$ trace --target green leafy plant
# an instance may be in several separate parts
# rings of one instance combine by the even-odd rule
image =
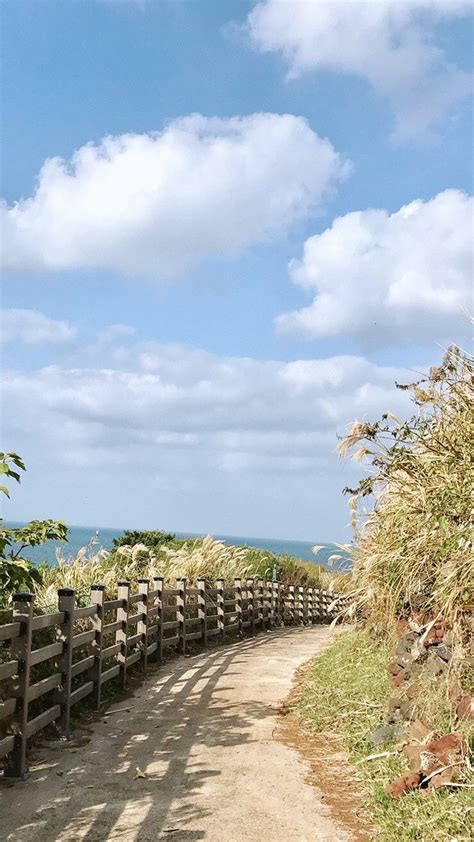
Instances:
[[[42,576],[41,569],[35,566],[27,559],[23,557],[24,549],[42,544],[48,540],[67,540],[67,527],[63,522],[49,519],[41,521],[34,520],[21,527],[6,527],[0,518],[0,607],[4,608],[8,605],[11,595],[16,591],[32,590],[42,582]],[[15,468],[25,472],[25,466],[21,458],[16,453],[0,453],[0,472],[7,478],[12,479],[19,483],[21,479],[21,475]],[[6,486],[0,486],[0,491],[10,498],[9,490]]]
[[[118,548],[122,546],[133,546],[137,544],[142,544],[152,549],[163,544],[168,544],[175,541],[175,534],[154,530],[145,531],[131,530],[125,530],[119,538],[113,539],[113,547]]]

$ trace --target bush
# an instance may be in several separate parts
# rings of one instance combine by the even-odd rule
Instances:
[[[454,347],[448,350],[440,366],[431,370],[427,379],[401,388],[409,390],[418,412],[405,424],[388,413],[374,424],[356,422],[339,448],[342,455],[358,446],[353,455],[358,460],[369,460],[372,472],[354,489],[346,489],[352,496],[358,540],[354,560],[353,583],[359,605],[367,613],[384,621],[414,610],[440,613],[452,623],[472,607],[474,578],[472,560],[473,538],[472,528],[473,440],[474,426],[473,403],[473,360]],[[375,505],[368,513],[357,519],[358,503],[369,495],[375,495]]]
[[[142,544],[152,549],[163,544],[167,544],[175,540],[175,534],[158,531],[147,531],[125,530],[119,538],[113,539],[113,546],[115,549],[126,545],[132,546],[138,544]]]

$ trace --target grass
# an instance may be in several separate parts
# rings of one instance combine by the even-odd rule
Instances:
[[[383,786],[407,770],[403,755],[399,754],[392,744],[374,748],[368,738],[382,723],[390,691],[387,671],[390,649],[388,641],[373,641],[368,631],[356,629],[340,636],[333,645],[314,662],[296,709],[307,727],[316,732],[334,735],[343,743],[348,752],[350,764],[356,764],[354,773],[363,777],[365,794],[364,806],[379,831],[378,839],[388,842],[407,842],[412,839],[421,842],[466,842],[471,839],[470,831],[473,806],[472,789],[446,787],[434,794],[424,795],[416,791],[397,801],[385,795]],[[385,751],[393,752],[392,756],[366,761],[369,755]]]
[[[356,489],[350,489],[354,513],[360,512],[360,519],[354,521],[358,534],[357,548],[354,557],[353,588],[362,614],[387,625],[400,615],[418,611],[424,614],[439,613],[451,624],[460,623],[472,608],[474,596],[472,493],[474,466],[472,443],[474,439],[474,368],[472,358],[453,347],[448,350],[440,366],[432,369],[426,379],[406,387],[410,392],[416,413],[408,422],[402,422],[388,412],[376,423],[356,423],[339,447],[341,455],[351,452],[357,461],[367,462],[368,471]],[[370,495],[374,495],[375,505],[366,511],[356,508]]]
[[[54,611],[57,605],[57,591],[61,586],[75,589],[78,605],[84,605],[89,602],[91,585],[101,583],[106,586],[106,598],[114,598],[118,580],[125,579],[131,582],[132,589],[136,589],[137,579],[163,576],[168,587],[178,577],[184,577],[191,586],[200,578],[205,578],[212,586],[217,578],[223,578],[228,584],[237,576],[272,580],[273,575],[284,584],[317,586],[321,584],[322,567],[316,564],[306,563],[287,555],[279,555],[247,547],[230,546],[209,537],[202,539],[192,539],[171,545],[165,544],[152,548],[139,544],[132,546],[125,545],[114,551],[97,550],[93,545],[80,551],[74,558],[68,558],[58,551],[56,566],[41,565],[42,582],[34,588],[36,611],[43,612]],[[324,576],[324,587],[328,587],[327,576]]]

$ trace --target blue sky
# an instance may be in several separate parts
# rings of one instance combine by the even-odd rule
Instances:
[[[471,273],[472,116],[469,101],[472,3],[461,0],[383,0],[369,5],[352,2],[181,2],[124,0],[4,2],[2,192],[5,199],[3,292],[6,386],[3,407],[3,447],[22,453],[30,471],[5,512],[11,518],[50,516],[105,526],[140,526],[320,540],[347,538],[348,515],[339,491],[358,471],[335,457],[336,436],[356,417],[369,417],[386,409],[408,412],[404,397],[393,391],[392,382],[435,363],[450,340],[467,344]],[[60,157],[67,163],[44,167],[46,160]]]

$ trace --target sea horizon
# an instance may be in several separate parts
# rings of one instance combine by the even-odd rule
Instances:
[[[187,538],[191,539],[202,538],[208,535],[229,545],[252,547],[277,554],[287,554],[304,561],[326,566],[329,557],[336,552],[341,554],[337,544],[332,542],[294,540],[264,537],[227,535],[207,532],[194,533],[169,530],[179,539]],[[59,549],[66,558],[77,555],[78,551],[92,543],[96,551],[101,548],[109,551],[112,547],[113,540],[123,534],[125,528],[118,528],[83,525],[73,525],[68,527],[68,540],[64,542],[53,540],[39,546],[26,548],[22,555],[36,564],[45,561],[51,564],[56,563],[56,549]],[[15,527],[22,526],[26,522],[16,521],[8,521],[5,525]],[[313,553],[313,546],[318,546],[322,548],[317,555]]]

